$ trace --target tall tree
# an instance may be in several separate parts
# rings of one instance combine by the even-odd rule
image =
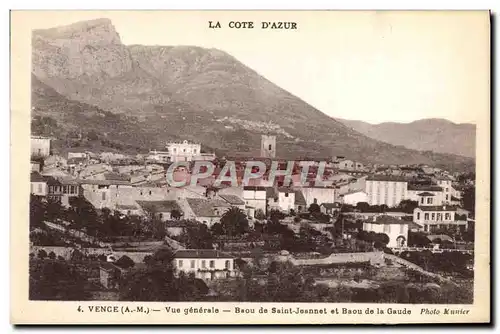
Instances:
[[[220,220],[224,233],[229,236],[238,236],[248,232],[249,228],[248,220],[246,214],[240,209],[236,207],[232,207],[224,213]]]

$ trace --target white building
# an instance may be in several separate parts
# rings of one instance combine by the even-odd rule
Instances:
[[[335,161],[334,166],[340,170],[355,171],[362,171],[364,170],[364,166],[362,163],[347,159]]]
[[[178,271],[182,271],[187,274],[194,273],[197,279],[210,280],[228,278],[237,276],[238,271],[235,267],[234,261],[234,257],[216,250],[187,249],[185,250],[177,250],[174,256],[174,264]]]
[[[346,194],[339,195],[339,199],[343,204],[347,204],[355,206],[357,203],[364,202],[368,202],[368,197],[365,191],[358,190],[357,191],[353,191],[345,193]]]
[[[167,143],[166,148],[170,155],[172,162],[189,161],[193,161],[193,158],[201,154],[201,145],[194,143],[189,143],[186,139],[182,142],[175,142]]]
[[[48,189],[47,182],[46,178],[45,178],[37,172],[32,172],[31,175],[30,179],[31,183],[31,194],[38,196],[47,196],[48,194]]]
[[[245,202],[246,206],[253,207],[256,211],[260,209],[262,212],[266,213],[266,188],[257,186],[247,186],[243,188],[243,199]]]
[[[46,137],[38,136],[31,136],[31,155],[35,157],[48,157],[50,154],[51,143],[51,139]]]
[[[319,205],[323,203],[334,203],[336,200],[335,196],[336,192],[335,188],[331,187],[322,187],[316,186],[318,187],[304,187],[299,189],[301,190],[307,205],[307,208],[309,208],[311,204],[315,203]]]
[[[389,242],[386,246],[390,248],[397,247],[402,247],[407,245],[409,226],[412,222],[396,218],[391,216],[385,215],[377,215],[363,223],[363,230],[369,232],[382,233],[386,234],[389,238]]]
[[[433,198],[428,205],[440,205],[447,202],[444,195],[443,188],[435,184],[422,185],[414,184],[408,184],[407,197],[408,200],[417,201],[419,205],[423,205],[427,204],[428,198],[425,199],[424,203],[422,203],[422,193],[428,194],[432,194]]]
[[[431,233],[441,228],[445,229],[451,226],[455,226],[464,231],[467,227],[467,218],[465,214],[465,220],[458,220],[457,211],[458,207],[446,205],[442,205],[440,206],[420,206],[416,208],[415,207],[413,221],[421,226],[420,230]]]
[[[280,188],[276,189],[272,188],[267,188],[267,195],[268,205],[270,210],[275,209],[285,212],[290,212],[291,209],[295,210],[295,193],[293,190],[286,188]]]
[[[368,203],[371,205],[386,205],[389,207],[397,206],[402,200],[407,199],[408,182],[405,178],[392,176],[380,175],[373,175],[366,178],[365,191],[368,197]]]

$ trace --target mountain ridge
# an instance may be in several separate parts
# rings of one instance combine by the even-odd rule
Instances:
[[[138,131],[158,145],[168,140],[183,138],[187,140],[195,140],[224,154],[238,153],[249,155],[259,154],[261,134],[277,134],[278,156],[283,158],[312,157],[330,157],[334,155],[344,155],[364,162],[375,162],[443,164],[458,167],[473,166],[473,160],[451,155],[438,155],[431,152],[417,152],[371,139],[318,110],[270,81],[222,50],[188,46],[160,46],[124,45],[115,41],[119,33],[105,20],[86,25],[80,21],[72,33],[71,27],[59,27],[48,32],[33,31],[33,76],[59,94],[61,98],[96,107],[101,110],[122,116],[137,127]]]
[[[475,146],[476,128],[475,124],[469,123],[455,123],[449,120],[440,118],[431,118],[416,120],[408,123],[388,122],[373,124],[367,122],[342,119],[338,118],[339,121],[359,132],[371,138],[395,145],[401,145],[408,148],[420,151],[425,151],[429,150],[433,152],[454,154],[472,158],[475,158]]]

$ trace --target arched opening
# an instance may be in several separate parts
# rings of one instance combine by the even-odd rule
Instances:
[[[406,243],[406,238],[403,236],[399,236],[396,240],[397,243],[397,247],[404,247]]]

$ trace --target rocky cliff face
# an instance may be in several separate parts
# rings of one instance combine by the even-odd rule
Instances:
[[[303,101],[277,86],[223,51],[192,46],[162,46],[122,45],[118,34],[109,20],[104,19],[87,22],[81,22],[65,27],[33,32],[33,72],[36,78],[65,98],[129,117],[139,129],[159,142],[180,138],[198,141],[223,153],[258,154],[261,133],[278,135],[278,156],[289,158],[320,157],[325,158],[334,155],[344,155],[367,162],[418,163],[448,162],[466,164],[472,162],[455,157],[420,153],[370,139],[317,110]]]

